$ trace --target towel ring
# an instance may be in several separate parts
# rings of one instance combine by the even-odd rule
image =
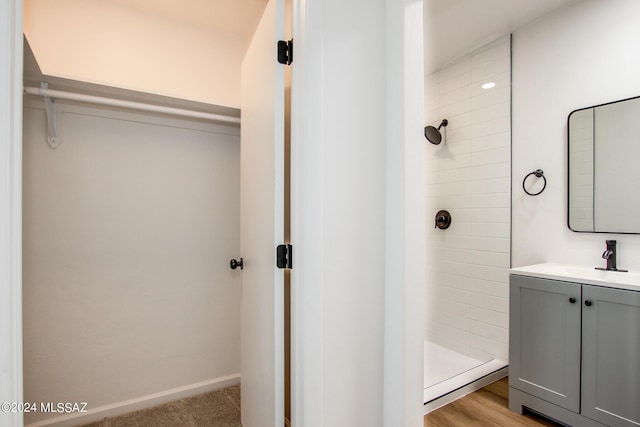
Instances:
[[[523,180],[522,186],[525,193],[531,196],[536,196],[540,194],[545,190],[547,183],[546,177],[544,176],[543,171],[542,169],[538,169],[534,171],[527,174]],[[543,185],[542,189],[536,193],[532,193],[527,190],[525,186],[526,180],[532,175],[534,175],[539,178],[542,178],[544,182]]]

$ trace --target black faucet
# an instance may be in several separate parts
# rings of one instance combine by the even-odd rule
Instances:
[[[606,260],[606,268],[600,268],[596,267],[596,269],[601,270],[611,271],[626,272],[627,270],[618,269],[617,267],[616,252],[617,240],[606,240],[606,250],[602,253],[602,258]]]

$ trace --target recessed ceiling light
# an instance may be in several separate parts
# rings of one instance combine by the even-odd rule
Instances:
[[[488,82],[482,85],[483,90],[484,89],[490,89],[496,86],[495,82]]]

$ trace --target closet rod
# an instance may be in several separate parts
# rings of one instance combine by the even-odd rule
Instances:
[[[101,105],[151,112],[201,119],[236,124],[240,124],[240,118],[222,115],[183,109],[149,104],[89,95],[32,87],[25,87],[25,94],[52,98],[69,100]]]

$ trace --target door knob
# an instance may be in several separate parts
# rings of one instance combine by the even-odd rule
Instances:
[[[569,299],[569,301],[572,305],[573,304],[576,302],[576,298],[572,297]]]
[[[243,258],[240,258],[240,260],[232,259],[230,261],[230,268],[234,270],[238,268],[239,267],[242,271],[243,269]]]
[[[592,305],[592,301],[588,300],[586,300],[585,303],[586,306],[590,306]]]

